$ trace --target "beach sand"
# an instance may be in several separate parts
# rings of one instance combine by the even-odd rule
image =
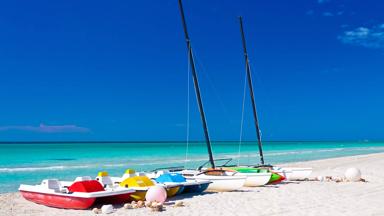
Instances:
[[[289,164],[289,166],[304,167],[313,167],[312,177],[321,176],[342,176],[347,168],[356,167],[360,169],[363,177],[367,182],[325,182],[311,181],[287,182],[280,184],[254,188],[244,188],[239,192],[208,193],[201,195],[176,197],[168,202],[163,212],[152,212],[148,209],[125,209],[117,206],[117,211],[111,214],[116,216],[125,215],[176,215],[180,216],[197,215],[219,215],[223,216],[236,215],[314,215],[318,216],[323,215],[331,216],[336,215],[365,215],[384,215],[384,153],[374,154],[312,161]],[[0,194],[0,216],[29,215],[35,216],[39,215],[50,216],[82,216],[95,215],[91,210],[65,210],[46,207],[24,200],[19,193]],[[183,200],[185,207],[172,207],[171,203],[177,200]]]

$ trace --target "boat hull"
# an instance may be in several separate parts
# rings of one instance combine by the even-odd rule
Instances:
[[[271,178],[270,179],[268,183],[269,184],[276,184],[281,182],[287,178],[279,173],[272,172]]]
[[[312,171],[312,168],[303,168],[287,167],[282,169],[288,172],[287,173],[286,178],[289,180],[303,180],[307,178],[311,175]]]
[[[246,178],[246,182],[245,180],[244,186],[249,187],[255,187],[264,185],[269,183],[273,178],[273,181],[279,180],[279,176],[272,173],[269,170],[250,167],[225,167],[224,169],[237,171],[236,175],[241,176],[245,176]],[[274,178],[277,177],[276,179]]]
[[[172,197],[178,194],[179,190],[183,191],[181,190],[183,190],[182,187],[178,186],[176,187],[174,187],[166,188],[167,193],[167,197]]]
[[[239,189],[244,185],[246,178],[247,177],[241,176],[215,176],[207,175],[201,174],[203,175],[192,176],[194,177],[188,177],[188,179],[203,180],[207,180],[212,182],[207,186],[207,191],[224,192],[229,191],[233,191]]]
[[[20,191],[23,197],[28,200],[36,203],[48,206],[57,208],[72,209],[87,209],[91,207],[95,202],[96,198],[71,197],[51,194],[33,192],[25,191]]]
[[[130,194],[122,194],[111,196],[106,197],[102,197],[96,198],[95,204],[122,204],[131,201],[132,199],[131,197],[132,193],[128,193]]]
[[[204,184],[200,184],[185,186],[184,189],[183,193],[201,193],[206,190],[207,190],[208,187],[210,183],[202,183]]]
[[[137,201],[144,201],[145,199],[146,194],[148,190],[139,190],[137,189],[135,193],[130,194],[130,200]],[[176,187],[165,188],[167,193],[167,197],[172,197],[178,194],[179,194],[179,190],[183,189],[182,188],[178,186]]]
[[[130,196],[131,200],[136,201],[144,201],[145,199],[145,195],[146,197],[147,190],[140,191],[136,190],[136,192],[132,193]]]
[[[180,186],[179,189],[176,194],[177,195],[184,193],[185,187],[186,186]]]
[[[246,178],[244,185],[244,186],[249,187],[254,187],[266,185],[269,181],[271,177],[272,173],[238,173],[235,175],[241,176],[245,176]]]

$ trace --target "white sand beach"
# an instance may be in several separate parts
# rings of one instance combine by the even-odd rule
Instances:
[[[318,216],[323,215],[357,215],[384,215],[384,153],[312,161],[289,164],[298,167],[313,167],[312,177],[321,176],[342,176],[347,168],[356,167],[360,169],[363,177],[367,182],[343,182],[339,183],[333,182],[306,181],[298,182],[286,182],[281,184],[255,188],[244,188],[240,191],[234,192],[210,193],[194,196],[179,196],[169,201],[163,212],[152,212],[148,209],[126,209],[117,206],[116,212],[109,214],[118,216],[127,215],[219,215],[223,216],[230,215],[314,215]],[[84,216],[95,215],[91,210],[67,210],[51,208],[40,205],[24,200],[19,193],[0,194],[0,216],[28,215],[35,216],[51,215],[60,216]],[[186,207],[172,207],[172,203],[176,200],[183,200]]]

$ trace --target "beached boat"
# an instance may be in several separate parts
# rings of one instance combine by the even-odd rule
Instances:
[[[210,191],[221,192],[229,191],[233,191],[239,189],[244,186],[246,180],[246,176],[237,175],[238,172],[230,170],[226,170],[218,168],[210,169],[203,170],[184,170],[180,173],[188,180],[201,181],[210,181],[211,183],[206,190]]]
[[[242,167],[226,167],[227,169],[231,169],[237,171],[239,175],[243,175],[247,177],[247,179],[244,186],[252,187],[265,185],[269,183],[278,183],[286,179],[285,175],[282,174],[277,172],[272,171],[267,169],[263,169],[250,167],[244,167],[246,166]]]
[[[190,38],[188,32],[183,8],[182,4],[182,0],[178,0],[179,6],[182,23],[187,47],[188,57],[190,65],[195,92],[201,120],[204,133],[205,140],[208,152],[208,155],[211,167],[210,170],[199,171],[199,173],[194,174],[190,176],[185,175],[187,179],[192,180],[207,180],[213,182],[208,186],[208,190],[227,191],[232,191],[238,189],[242,187],[245,181],[246,177],[233,175],[236,172],[229,173],[220,169],[216,169],[215,167],[210,139],[202,100],[199,85],[196,69],[192,47]]]
[[[290,167],[280,168],[275,166],[269,165],[265,165],[264,160],[261,137],[261,131],[259,126],[259,122],[256,109],[256,105],[255,100],[253,88],[252,77],[247,50],[245,37],[243,28],[243,24],[242,17],[239,17],[240,30],[241,34],[244,56],[246,67],[246,74],[249,90],[252,107],[257,138],[261,165],[249,165],[245,167],[254,168],[260,168],[267,169],[274,173],[278,174],[289,180],[302,180],[309,177],[312,171],[312,168],[296,168]],[[273,182],[281,181],[282,179],[275,180],[271,177],[270,182]],[[244,100],[243,102],[243,114],[244,112]]]
[[[28,200],[36,203],[52,207],[70,209],[87,209],[96,203],[101,204],[120,204],[130,200],[130,195],[136,191],[130,188],[117,188],[105,189],[102,184],[95,180],[93,180],[89,177],[78,177],[73,183],[65,182],[61,182],[56,179],[49,179],[43,180],[41,184],[37,185],[26,185],[24,184],[20,185],[19,190],[23,197]]]
[[[273,165],[272,170],[278,173],[280,172],[285,174],[286,178],[289,180],[303,180],[308,178],[311,174],[313,169],[309,167],[280,167],[274,166]]]
[[[219,166],[221,169],[231,171],[237,173],[234,175],[240,176],[244,176],[246,177],[246,181],[244,182],[244,186],[249,187],[254,187],[261,186],[265,185],[269,183],[277,183],[282,181],[285,180],[285,176],[279,173],[271,171],[268,169],[255,168],[246,166],[242,166],[228,165],[232,160],[231,158],[228,158],[224,159],[218,159],[214,161],[224,161],[226,162]],[[207,162],[200,166],[200,169],[205,166],[208,162]]]
[[[141,200],[145,200],[145,196],[149,188],[157,185],[161,186],[165,188],[167,192],[167,197],[171,197],[176,195],[179,191],[183,189],[181,184],[177,183],[171,183],[165,184],[157,183],[153,181],[144,174],[138,174],[132,169],[127,169],[124,174],[121,178],[117,177],[110,177],[107,172],[99,172],[99,173],[96,179],[102,183],[106,187],[115,187],[117,186],[123,188],[131,188],[135,190],[130,196],[133,200],[137,201]]]
[[[165,184],[165,185],[174,183],[181,184],[182,188],[179,190],[177,194],[184,193],[201,193],[207,189],[208,187],[212,182],[209,180],[203,180],[189,179],[185,178],[182,174],[178,173],[172,173],[166,170],[157,170],[159,171],[154,171],[150,173],[147,173],[147,176],[151,178],[157,182],[158,183]]]
[[[270,182],[271,178],[273,180],[278,176],[271,176],[276,174],[264,169],[254,169],[246,167],[228,167],[228,169],[234,170],[238,172],[236,175],[242,176],[246,176],[246,180],[244,184],[244,186],[251,187],[263,186]]]

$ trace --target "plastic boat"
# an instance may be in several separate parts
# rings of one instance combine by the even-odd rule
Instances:
[[[250,187],[262,186],[269,183],[276,183],[280,182],[285,179],[284,175],[275,172],[271,172],[269,169],[265,168],[266,169],[260,168],[256,168],[248,166],[244,166],[228,165],[232,160],[231,158],[226,158],[222,159],[217,159],[213,161],[218,162],[222,163],[219,167],[224,170],[235,172],[237,176],[242,176],[246,177],[246,179],[243,186]],[[209,163],[209,161],[200,166],[198,169],[201,169]],[[225,162],[220,162],[223,161]]]
[[[247,52],[246,42],[245,35],[243,27],[243,20],[240,15],[239,20],[241,37],[242,41],[243,51],[245,61],[246,71],[246,77],[249,89],[249,92],[252,105],[252,109],[257,139],[260,158],[261,166],[247,166],[252,168],[265,168],[289,180],[302,180],[306,178],[311,174],[312,168],[283,168],[281,169],[274,166],[264,164],[264,159],[262,143],[261,136],[261,132],[256,108],[256,104],[254,94],[252,77],[252,73],[249,62],[249,56]],[[282,181],[277,176],[272,174],[270,182],[277,182]],[[243,101],[243,111],[242,116],[244,116],[244,100]],[[246,93],[244,90],[244,99]],[[243,120],[242,123],[243,125]]]
[[[184,34],[187,48],[189,63],[190,68],[194,86],[197,103],[199,110],[207,151],[211,166],[211,170],[199,171],[196,173],[188,176],[183,174],[187,180],[192,180],[199,181],[203,180],[213,182],[208,186],[207,190],[222,191],[230,191],[238,189],[243,186],[245,181],[245,177],[241,176],[235,176],[224,171],[215,169],[212,148],[209,133],[202,100],[201,95],[197,74],[193,51],[188,31],[183,7],[182,0],[178,0],[179,7]]]
[[[238,176],[245,176],[246,178],[246,182],[245,180],[244,186],[249,187],[253,187],[262,186],[268,184],[272,177],[272,175],[277,175],[273,173],[263,169],[246,168],[240,167],[229,167],[225,169],[230,169],[236,171]]]
[[[304,180],[308,178],[311,174],[313,169],[308,167],[307,168],[293,167],[282,167],[284,168],[277,167],[273,167],[272,170],[279,173],[280,172],[285,173],[287,179],[290,180]]]
[[[261,186],[267,184],[274,184],[279,183],[287,179],[287,173],[289,173],[289,171],[281,170],[277,171],[267,167],[266,168],[262,168],[249,166],[230,166],[224,165],[223,169],[227,169],[237,171],[239,175],[243,175],[247,176],[248,182],[246,180],[245,186]],[[266,175],[270,175],[268,180]],[[232,160],[228,159],[228,162]],[[258,184],[260,183],[265,183],[263,184]]]
[[[177,183],[182,185],[181,189],[179,190],[177,194],[184,193],[201,193],[206,190],[211,182],[212,181],[206,180],[192,180],[194,179],[187,180],[184,176],[179,173],[172,173],[166,170],[159,170],[161,171],[157,171],[147,174],[148,177],[152,177],[157,183],[168,184],[170,184]]]
[[[244,184],[248,185],[244,185],[249,187],[256,186],[261,186],[267,184],[276,184],[281,182],[287,179],[286,174],[286,172],[282,172],[282,171],[277,172],[273,170],[264,169],[249,167],[234,167],[230,169],[238,170],[238,174],[241,175],[245,175],[249,181]],[[266,175],[268,175],[270,179],[268,179]],[[259,184],[262,183],[264,184]]]
[[[52,207],[70,209],[87,209],[96,203],[113,204],[123,203],[129,200],[131,194],[135,192],[135,190],[128,188],[105,189],[99,182],[88,177],[78,177],[75,181],[68,185],[68,182],[61,182],[56,179],[49,179],[43,180],[41,184],[37,185],[30,185],[20,184],[19,190],[23,197],[28,200],[36,203]]]
[[[182,170],[182,174],[187,180],[204,181],[209,181],[212,183],[208,185],[207,191],[223,192],[227,192],[237,190],[241,188],[244,184],[246,180],[246,176],[236,175],[238,173],[233,171],[218,169],[208,169],[203,171],[193,170]]]
[[[107,172],[100,172],[97,178],[100,181],[113,186],[117,185],[123,188],[131,188],[135,190],[135,192],[131,194],[131,198],[136,201],[141,200],[145,200],[146,193],[150,187],[157,185],[162,186],[166,189],[167,193],[167,197],[171,197],[176,195],[182,189],[182,185],[178,183],[161,184],[157,184],[149,178],[143,173],[138,174],[132,169],[127,169],[125,173],[122,178],[114,177],[109,177]]]
[[[290,180],[304,180],[308,178],[312,172],[313,169],[309,167],[304,168],[296,167],[280,167],[269,165],[260,165],[256,166],[252,166],[255,168],[269,169],[270,171],[278,174],[285,177],[285,179]]]

